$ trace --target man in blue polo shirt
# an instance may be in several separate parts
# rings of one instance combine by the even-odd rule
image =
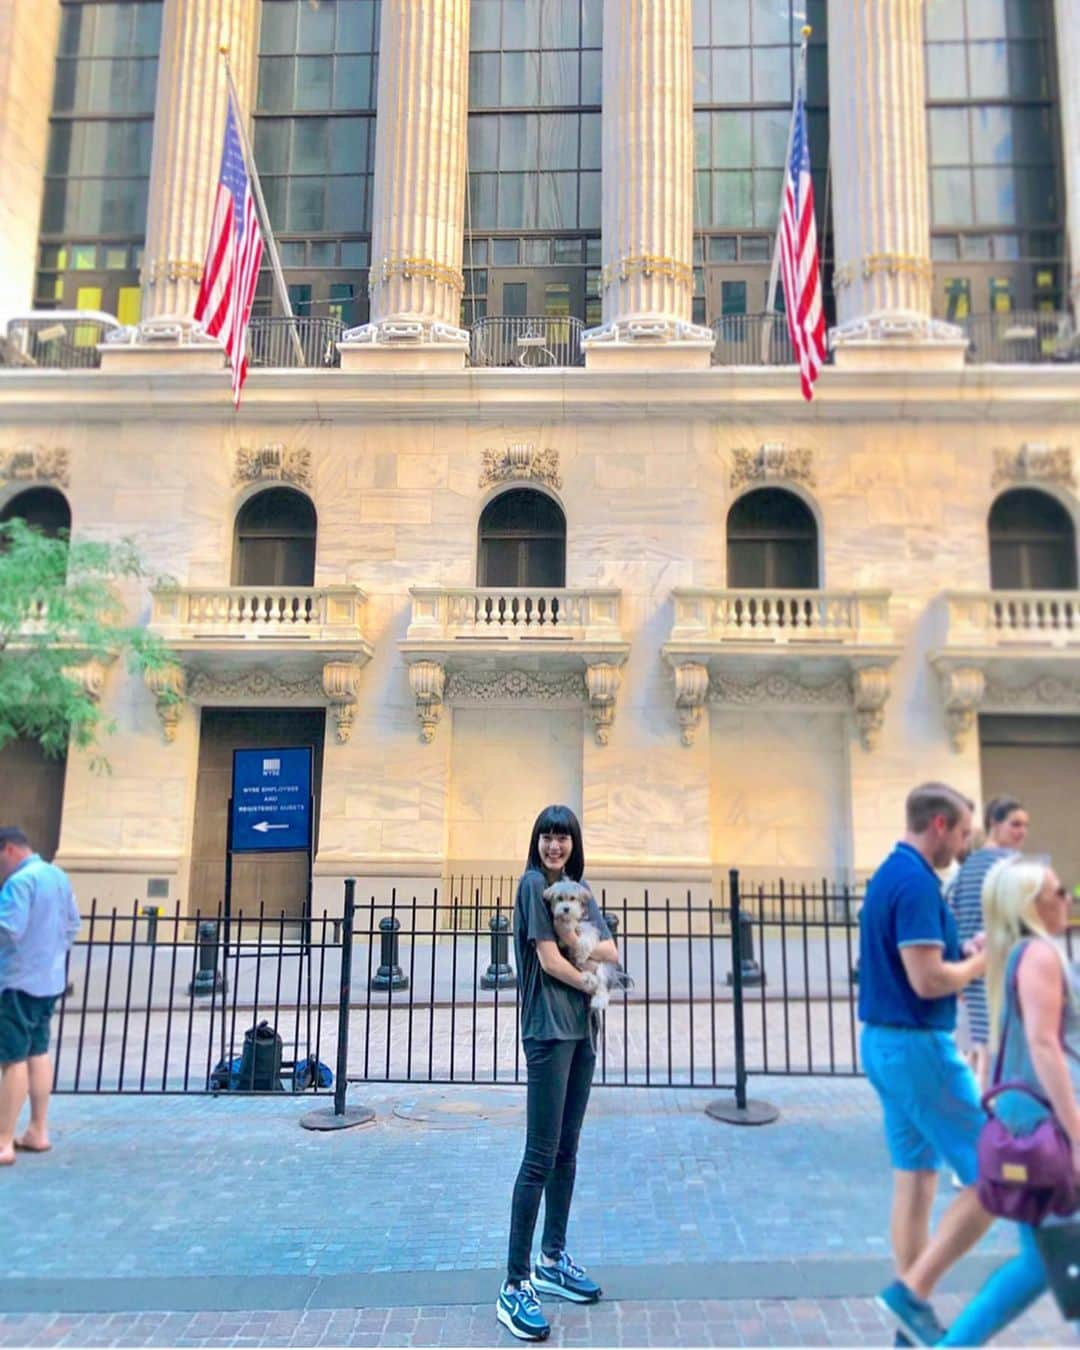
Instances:
[[[975,1078],[955,1045],[957,993],[985,972],[985,955],[981,949],[966,957],[962,954],[955,923],[934,870],[946,868],[970,842],[973,803],[948,785],[931,782],[913,789],[906,801],[906,834],[870,880],[860,916],[860,990],[861,1048],[864,1068],[883,1105],[886,1138],[894,1171],[891,1235],[898,1277],[879,1296],[878,1303],[894,1316],[902,1332],[916,1344],[934,1345],[945,1332],[927,1299],[942,1274],[979,1240],[992,1221],[979,1204],[975,1191],[977,1137],[984,1119]],[[943,1216],[931,1241],[929,1227],[939,1168],[944,1161],[956,1172],[964,1187]]]

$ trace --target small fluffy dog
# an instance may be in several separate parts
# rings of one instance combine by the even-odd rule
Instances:
[[[601,938],[598,928],[586,919],[586,900],[590,893],[587,888],[568,878],[564,878],[544,890],[543,895],[551,907],[553,923],[561,946],[575,966],[582,971],[586,990],[591,996],[591,1007],[599,1011],[607,1008],[612,989],[627,989],[633,987],[630,978],[610,962],[598,962],[595,970],[587,969],[592,953]]]

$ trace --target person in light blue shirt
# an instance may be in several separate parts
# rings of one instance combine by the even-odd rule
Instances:
[[[954,1037],[958,992],[984,973],[986,957],[983,951],[964,957],[953,914],[944,900],[936,870],[945,868],[970,841],[972,802],[943,783],[926,783],[912,790],[906,801],[906,834],[870,879],[860,914],[859,1016],[864,1025],[860,1042],[863,1067],[882,1104],[886,1139],[894,1173],[891,1233],[898,1278],[879,1294],[878,1301],[896,1320],[909,1343],[936,1344],[945,1332],[927,1299],[942,1274],[981,1237],[992,1220],[980,1207],[975,1190],[977,1137],[984,1117],[974,1076],[957,1049]],[[954,1169],[964,1187],[942,1218],[932,1240],[929,1229],[939,1166],[943,1160]]]
[[[34,852],[25,833],[14,827],[0,827],[0,1116],[0,1167],[15,1163],[17,1151],[46,1152],[50,1148],[46,1112],[52,1088],[52,1067],[48,1052],[52,1012],[65,987],[67,954],[79,930],[80,920],[67,875]],[[29,1094],[32,1116],[27,1130],[16,1139],[15,1131],[22,1107]]]

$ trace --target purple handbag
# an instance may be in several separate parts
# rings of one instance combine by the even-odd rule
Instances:
[[[1054,1114],[1051,1103],[1022,1080],[1000,1081],[1006,1039],[1011,1021],[1012,1001],[1009,1002],[991,1088],[981,1099],[988,1116],[977,1141],[978,1177],[976,1191],[982,1207],[993,1215],[1037,1227],[1050,1214],[1069,1217],[1080,1206],[1080,1196],[1074,1174],[1071,1143]],[[995,1098],[1007,1091],[1023,1093],[1044,1107],[1049,1115],[1026,1134],[1014,1134],[990,1109]],[[1018,998],[1014,971],[1013,1000]]]

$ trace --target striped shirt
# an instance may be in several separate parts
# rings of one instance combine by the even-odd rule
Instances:
[[[1015,850],[993,847],[986,847],[973,852],[962,865],[946,894],[946,899],[952,908],[961,942],[967,941],[984,929],[982,889],[987,874],[997,862],[1014,855]],[[985,1045],[989,1040],[989,1017],[985,981],[981,977],[971,982],[963,992],[972,1041],[976,1044]]]

